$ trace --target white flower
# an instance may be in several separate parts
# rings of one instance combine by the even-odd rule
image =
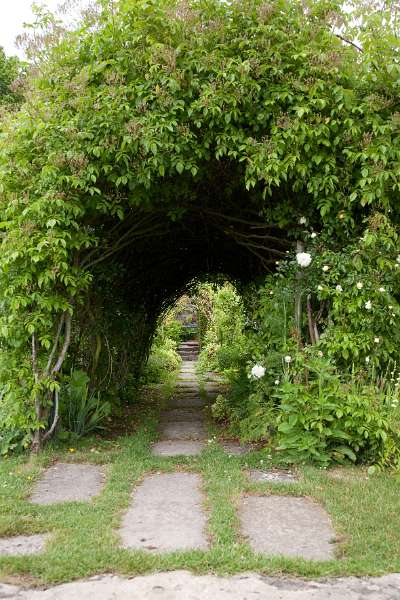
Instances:
[[[392,307],[394,306],[390,305],[388,307],[390,310],[394,308]]]
[[[396,259],[396,262],[400,264],[400,254],[399,254]]]
[[[273,295],[273,291],[272,290],[268,293],[272,296]]]
[[[318,285],[317,287],[318,291],[322,291],[323,290],[323,286],[322,285]]]
[[[384,287],[380,287],[378,291],[381,293],[384,293],[385,292],[385,288]]]
[[[341,285],[336,285],[336,291],[341,292],[343,291],[343,289]]]
[[[302,267],[307,267],[311,264],[312,260],[312,258],[310,254],[305,252],[301,252],[296,254],[296,259],[298,264]]]
[[[292,361],[292,357],[290,355],[286,355],[284,358],[285,362],[288,364],[290,364]]]
[[[380,339],[379,337],[375,337],[374,340],[375,343],[378,344],[380,343]]]
[[[304,225],[308,222],[307,221],[306,217],[302,216],[301,218],[300,216],[299,223],[300,225]]]
[[[276,379],[274,382],[275,385],[279,385],[280,383],[279,379]]]
[[[363,283],[361,282],[357,282],[356,286],[357,288],[357,289],[361,290],[363,287]]]
[[[319,357],[323,357],[324,355],[322,351],[319,351],[318,354]]]
[[[369,364],[370,360],[370,357],[368,356],[366,356],[365,360],[366,364]]]
[[[328,271],[330,267],[328,265],[324,265],[322,268],[323,271],[326,272]]]
[[[314,239],[317,237],[317,233],[316,232],[312,232],[311,234],[311,238]]]
[[[257,364],[253,366],[251,370],[251,374],[255,379],[259,379],[265,375],[265,368],[262,366]]]
[[[365,304],[365,306],[364,304],[366,310],[371,310],[372,306],[372,303],[369,299]]]

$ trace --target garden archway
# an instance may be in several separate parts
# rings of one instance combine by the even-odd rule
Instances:
[[[172,2],[167,1],[100,3],[100,10],[53,48],[40,67],[40,75],[34,78],[23,109],[4,126],[1,163],[3,230],[1,260],[3,376],[6,387],[5,402],[23,409],[29,396],[26,429],[38,431],[47,413],[48,393],[57,392],[60,374],[84,321],[106,328],[110,309],[120,317],[117,331],[124,345],[123,332],[146,324],[137,355],[145,354],[156,318],[194,278],[221,272],[236,280],[247,281],[272,268],[297,236],[300,215],[316,228],[326,227],[341,244],[351,237],[372,205],[387,211],[398,187],[398,145],[387,83],[362,62],[353,46],[346,47],[332,31],[332,7],[323,2],[296,2],[244,0],[228,4],[215,1]]]

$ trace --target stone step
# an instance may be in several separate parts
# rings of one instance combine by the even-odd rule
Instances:
[[[209,549],[205,534],[206,518],[202,506],[204,498],[200,490],[201,484],[201,478],[197,473],[168,473],[148,475],[134,492],[130,508],[124,517],[120,533],[123,547],[145,550],[152,552],[169,552],[193,549]]]
[[[159,428],[162,439],[167,440],[204,440],[207,436],[207,432],[203,420],[198,420],[196,421],[186,421],[168,422],[168,421],[161,423],[160,428]]]

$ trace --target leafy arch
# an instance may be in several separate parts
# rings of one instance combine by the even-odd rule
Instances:
[[[190,2],[122,0],[116,3],[100,2],[94,21],[89,15],[78,30],[67,34],[40,66],[40,74],[33,78],[22,110],[4,126],[1,160],[2,249],[0,263],[2,366],[6,406],[29,405],[26,428],[36,430],[35,445],[39,447],[48,412],[49,394],[57,391],[65,357],[76,354],[79,330],[91,315],[100,328],[109,328],[110,306],[120,324],[115,331],[142,330],[134,345],[136,364],[145,354],[158,314],[197,277],[222,271],[244,282],[273,267],[297,236],[299,215],[305,215],[314,228],[326,227],[341,245],[350,239],[367,213],[377,207],[397,220],[399,146],[394,69],[378,75],[370,55],[361,56],[353,46],[346,46],[332,31],[340,12],[340,3],[243,0],[227,4],[214,0],[195,0]]]

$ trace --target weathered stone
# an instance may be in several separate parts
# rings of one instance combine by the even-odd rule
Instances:
[[[205,535],[206,518],[202,507],[203,497],[200,489],[201,479],[199,475],[191,473],[168,473],[147,476],[143,482],[134,492],[131,506],[124,518],[120,533],[123,547],[147,550],[154,552],[170,552],[179,550],[198,549],[207,549],[208,545]]]
[[[74,501],[87,501],[101,492],[104,482],[104,474],[102,469],[98,466],[86,464],[79,464],[59,463],[45,470],[42,477],[37,484],[34,492],[31,498],[31,502],[37,504],[49,504]]]
[[[280,555],[294,557],[300,557],[312,560],[329,560],[334,558],[333,547],[334,534],[328,514],[317,504],[306,498],[283,496],[247,496],[242,499],[240,511],[240,516],[242,531],[254,551],[269,555]]]
[[[280,470],[277,469],[273,470],[264,471],[260,470],[249,470],[248,475],[251,481],[255,482],[282,483],[296,483],[298,480],[297,476],[291,472],[286,470]]]
[[[169,404],[170,408],[200,408],[205,406],[205,401],[200,396],[196,395],[186,396],[188,395],[180,395],[172,398]]]
[[[22,535],[5,538],[0,538],[0,556],[9,555],[9,556],[26,555],[37,554],[43,551],[46,543],[49,537],[49,534],[36,534],[34,535]]]
[[[200,409],[183,408],[178,409],[163,410],[160,414],[160,420],[168,422],[187,421],[203,421],[204,417]]]
[[[191,440],[165,440],[154,444],[152,448],[152,454],[158,456],[192,456],[200,454],[204,446],[203,441]]]
[[[176,440],[204,439],[207,433],[203,421],[181,421],[179,422],[166,422],[162,423],[160,430],[163,439]]]
[[[194,575],[186,571],[174,571],[163,573],[158,573],[127,579],[112,575],[97,576],[86,581],[79,581],[61,585],[45,590],[21,590],[19,594],[5,596],[10,600],[157,600],[251,600],[325,600],[398,600],[400,596],[400,574],[389,575],[378,578],[358,578],[354,577],[317,581],[266,577],[253,573],[243,573],[229,577],[220,577],[213,575]]]

